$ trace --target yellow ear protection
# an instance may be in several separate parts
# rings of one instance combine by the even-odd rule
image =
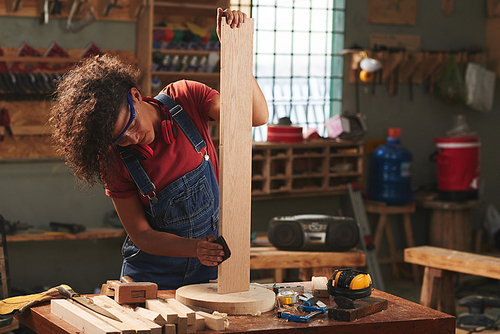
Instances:
[[[365,272],[346,268],[336,270],[328,281],[327,286],[329,294],[333,296],[342,296],[353,300],[363,298],[369,296],[372,290],[372,281],[370,275]]]

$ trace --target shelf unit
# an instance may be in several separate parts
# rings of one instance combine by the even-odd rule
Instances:
[[[167,55],[180,55],[197,56],[201,57],[215,51],[201,50],[185,50],[153,49],[153,34],[155,29],[166,28],[161,26],[162,22],[166,22],[174,24],[181,25],[187,22],[193,23],[202,28],[207,29],[212,29],[216,27],[216,9],[219,7],[228,8],[230,4],[230,0],[218,0],[214,1],[202,0],[191,0],[180,2],[171,1],[151,0],[144,8],[137,20],[136,38],[137,50],[138,66],[142,74],[141,83],[141,88],[145,96],[154,96],[158,92],[157,89],[152,87],[152,80],[154,76],[160,80],[159,89],[174,81],[182,79],[199,81],[217,89],[220,79],[219,71],[210,73],[202,72],[168,71],[153,71],[153,61],[152,63],[153,52],[159,51]]]
[[[300,143],[272,143],[268,142],[254,143],[252,157],[252,198],[261,199],[278,197],[327,195],[342,194],[347,192],[347,184],[355,181],[361,184],[363,173],[363,159],[364,147],[362,142],[338,141],[326,139],[306,141]]]

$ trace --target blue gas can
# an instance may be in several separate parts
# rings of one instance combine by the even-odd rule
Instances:
[[[376,148],[373,154],[371,162],[368,183],[368,194],[370,199],[376,201],[384,202],[390,205],[404,205],[410,202],[413,197],[411,189],[411,170],[412,154],[400,144],[400,128],[389,128],[389,134],[386,143]]]

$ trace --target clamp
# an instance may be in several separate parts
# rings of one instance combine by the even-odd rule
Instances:
[[[317,307],[301,305],[297,307],[297,310],[301,312],[311,312],[305,316],[291,314],[286,312],[280,313],[279,312],[278,317],[291,321],[305,323],[309,322],[310,318],[318,314],[324,314],[326,311],[326,309]]]

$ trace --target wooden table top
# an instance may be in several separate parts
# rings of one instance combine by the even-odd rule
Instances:
[[[345,322],[328,319],[326,314],[314,316],[308,323],[289,322],[276,317],[276,310],[264,313],[259,316],[228,316],[230,326],[222,333],[243,333],[247,332],[273,334],[283,333],[300,334],[313,330],[315,334],[328,334],[332,333],[341,334],[348,333],[377,334],[382,333],[386,334],[397,333],[413,334],[428,333],[455,333],[455,317],[404,299],[376,290],[372,293],[373,297],[388,299],[388,309],[351,322]],[[49,302],[34,307],[17,316],[18,320],[40,334],[76,334],[81,332],[63,320],[51,313]],[[176,291],[158,291],[158,298],[174,298]],[[311,282],[301,282],[305,287],[306,291],[310,290]],[[327,298],[321,299],[328,305],[336,305]],[[216,333],[217,331],[206,329],[203,333]]]

